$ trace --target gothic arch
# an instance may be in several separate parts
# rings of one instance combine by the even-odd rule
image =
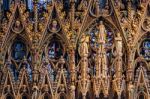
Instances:
[[[10,25],[6,28],[10,27],[9,28],[8,32],[7,30],[5,34],[5,39],[3,39],[3,43],[6,43],[4,44],[6,45],[2,44],[2,48],[5,50],[6,47],[6,50],[9,45],[8,44],[12,42],[16,37],[20,37],[29,42],[25,42],[29,44],[27,45],[31,45],[31,42],[29,38],[29,34],[26,30],[25,24],[22,20],[22,16],[20,15],[21,13],[20,12],[19,5],[15,5],[14,8],[14,13],[11,13],[12,15],[11,18],[10,22],[7,24]],[[16,28],[17,30],[14,29],[14,27],[16,24],[20,25]],[[11,5],[13,5],[12,3]],[[9,11],[8,12],[10,13]],[[22,28],[19,28],[20,27]]]
[[[147,94],[143,92],[139,92],[137,98],[138,99],[148,99],[148,98]]]
[[[60,44],[61,42],[63,46],[64,44],[64,47],[69,47],[69,45],[67,41],[63,39],[63,38],[62,34],[55,33],[51,33],[53,34],[48,35],[45,39],[43,43],[42,45],[41,43],[42,46],[45,45],[45,47],[49,44],[54,37],[54,35],[57,39],[61,40]],[[62,33],[61,31],[60,33]]]
[[[145,38],[147,38],[145,36],[150,34],[149,30],[147,33],[147,31],[143,33],[141,33],[141,34],[136,40],[136,42],[134,43],[136,47],[139,45],[139,41],[140,42]]]
[[[45,93],[44,92],[43,97],[42,99],[52,99],[52,97],[49,93]]]
[[[11,40],[10,41],[8,44],[9,44],[8,47],[9,48],[5,51],[8,51],[8,54],[11,54],[11,51],[14,43],[19,42],[23,44],[24,44],[24,45],[26,48],[26,52],[28,52],[29,53],[31,49],[31,47],[27,41],[23,38],[19,36],[17,36]]]
[[[147,70],[143,67],[145,66],[141,66],[137,68],[139,69],[136,70],[135,78],[135,82],[134,82],[136,87],[135,90],[136,91],[135,95],[137,99],[138,99],[141,94],[143,96],[140,96],[145,98],[143,99],[147,99],[148,95],[149,91],[148,93],[148,89],[149,83],[147,81],[148,77],[147,74]]]
[[[32,56],[30,51],[31,51],[30,47],[29,46],[29,41],[27,44],[27,41],[23,38],[20,36],[14,35],[16,36],[12,37],[9,41],[9,44],[7,50],[6,49],[5,54],[4,58],[5,56],[4,64],[8,64],[6,65],[7,67],[5,68],[9,68],[14,75],[14,79],[18,79],[18,78],[20,74],[20,72],[19,72],[22,68],[23,67],[32,69]],[[9,65],[8,63],[9,61]]]
[[[59,93],[59,98],[57,99],[68,99],[65,93]]]
[[[137,63],[142,63],[143,64],[142,67],[143,67],[147,70],[149,70],[148,64],[144,59],[138,58],[137,58],[134,63],[134,71],[135,73],[136,69],[140,67],[140,64]]]
[[[106,18],[101,16],[101,17],[93,19],[87,26],[88,27],[84,29],[87,30],[87,28],[88,28],[94,23],[97,21],[102,20],[108,25],[115,29],[117,29],[117,28],[110,20]]]
[[[60,98],[65,99],[76,98],[80,99],[111,98],[115,99],[119,98],[123,99],[123,97],[131,99],[134,98],[145,97],[149,99],[149,76],[150,66],[149,68],[150,60],[150,41],[150,35],[150,11],[150,0],[30,0],[33,4],[29,7],[27,0],[3,0],[0,4],[0,78],[2,78],[0,82],[1,89],[0,94],[2,99],[5,99],[7,94],[11,94],[15,98],[21,98],[24,93],[30,98],[40,99],[45,98]],[[31,79],[29,80],[30,75],[27,73],[29,69],[25,68],[30,64],[31,70],[30,68]],[[9,5],[8,1],[14,2]],[[17,46],[24,46],[17,49]],[[27,56],[25,50],[29,54]],[[14,78],[17,74],[17,79]],[[59,96],[63,93],[62,97]],[[101,97],[99,97],[101,93]],[[8,68],[13,67],[15,68]]]
[[[22,99],[30,99],[28,95],[27,94],[23,94],[21,98]]]
[[[31,43],[26,41],[29,41],[25,39],[24,38],[24,37],[17,35],[15,35],[11,37],[8,41],[8,43],[6,43],[6,47],[2,50],[6,50],[4,52],[5,55],[4,56],[7,54],[11,55],[10,54],[12,49],[13,44],[17,41],[23,42],[25,45],[27,49],[25,49],[29,52],[31,49]],[[32,57],[32,56],[31,55],[31,57]]]
[[[104,99],[104,93],[102,91],[99,95],[99,99]]]
[[[133,69],[137,68],[135,67],[136,65],[135,64],[140,61],[143,61],[146,65],[147,70],[149,70],[150,68],[148,67],[148,63],[149,59],[148,62],[142,54],[141,53],[141,49],[143,48],[143,44],[142,46],[143,42],[145,42],[145,40],[149,40],[149,35],[150,35],[148,31],[146,34],[142,34],[142,38],[141,36],[140,38],[136,44],[136,46],[133,52],[134,52],[133,56],[134,60],[133,68],[134,67]],[[144,46],[145,46],[145,45],[144,44]],[[143,49],[143,51],[144,51],[144,50]]]
[[[126,43],[127,45],[126,37],[125,39],[124,33],[123,35],[121,31],[119,31],[119,30],[110,20],[104,17],[99,17],[101,18],[97,18],[93,19],[90,23],[88,23],[86,27],[79,36],[78,39],[80,39],[83,33],[89,29],[89,28],[93,27],[93,25],[99,24],[99,21],[104,21],[104,24],[110,28],[114,33],[115,35],[116,33],[114,32],[119,32],[121,35],[124,41],[125,45],[126,49],[127,48]]]
[[[8,93],[5,97],[7,98],[4,99],[15,99],[13,95],[9,94]]]
[[[56,4],[54,4],[52,5],[51,14],[55,14],[53,15],[55,16],[51,15],[50,16],[48,21],[50,22],[47,23],[47,27],[46,27],[44,32],[42,36],[42,39],[40,41],[40,45],[42,45],[46,43],[47,41],[47,40],[51,39],[53,35],[55,35],[62,40],[63,40],[64,44],[65,42],[66,47],[70,46],[70,42],[68,38],[67,37],[67,33],[63,30],[65,29],[62,24],[64,24],[66,23],[63,23],[61,19],[60,18],[59,14],[61,13],[59,12],[58,11],[58,7],[57,9]],[[53,24],[57,25],[55,24],[57,24],[58,27],[56,27],[56,30],[53,30]],[[61,2],[60,0],[59,3]],[[63,5],[58,5],[61,6]]]
[[[118,99],[118,95],[117,92],[114,92],[113,95],[113,99]]]

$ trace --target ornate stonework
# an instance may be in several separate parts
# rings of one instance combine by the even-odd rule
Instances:
[[[8,0],[1,0],[4,2],[0,2],[0,77],[0,99],[150,99],[150,24],[150,0],[45,0],[43,4],[38,0],[32,0],[32,7],[29,9],[29,0],[12,0],[9,4]],[[8,2],[8,9],[4,9]]]

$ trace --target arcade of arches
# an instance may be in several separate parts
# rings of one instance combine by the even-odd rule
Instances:
[[[0,99],[150,99],[150,0],[0,0]]]

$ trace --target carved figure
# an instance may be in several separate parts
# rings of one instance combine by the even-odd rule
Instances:
[[[84,34],[81,40],[80,51],[81,56],[88,56],[88,47],[89,37],[87,36],[86,38],[85,34]]]
[[[22,31],[22,26],[20,21],[18,20],[17,19],[13,27],[14,32],[18,32],[17,33],[21,31]]]
[[[52,31],[56,31],[57,30],[57,26],[58,24],[56,20],[52,21]]]

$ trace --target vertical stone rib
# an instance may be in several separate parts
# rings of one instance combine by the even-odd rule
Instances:
[[[75,1],[73,0],[71,2],[71,14],[70,12],[71,16],[70,14],[71,18],[71,28],[73,29],[74,28],[74,24],[75,12]]]
[[[132,36],[131,33],[132,35],[131,31],[132,33],[131,28],[131,23],[132,19],[131,10],[131,1],[129,0],[128,3],[128,25],[129,23],[128,28],[128,42],[131,43],[132,41]]]
[[[70,59],[69,62],[70,66],[71,78],[71,82],[74,83],[75,79],[75,56],[74,58],[75,54],[75,53],[73,49],[70,49],[69,55]]]
[[[100,11],[99,2],[99,0],[95,0],[96,8],[96,15],[99,15]]]
[[[38,6],[35,2],[34,9],[34,13],[35,11],[34,16],[35,26],[34,29],[35,27],[35,32],[38,32],[38,7],[37,9]]]

